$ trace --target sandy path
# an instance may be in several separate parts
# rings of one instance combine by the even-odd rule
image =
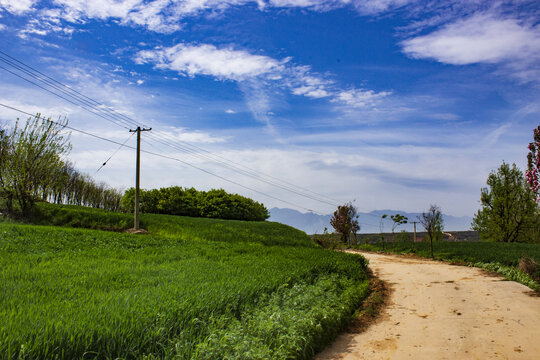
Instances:
[[[527,295],[531,290],[517,282],[503,281],[498,277],[489,276],[478,269],[461,266],[454,266],[434,261],[368,253],[362,253],[368,259],[375,274],[391,286],[390,303],[379,320],[361,334],[343,334],[328,348],[315,358],[319,360],[328,359],[540,359],[540,298]]]

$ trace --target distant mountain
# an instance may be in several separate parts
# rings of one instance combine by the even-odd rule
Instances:
[[[304,231],[308,234],[323,233],[325,226],[330,232],[334,231],[330,224],[331,214],[327,215],[319,215],[311,213],[303,213],[296,210],[285,208],[273,208],[269,210],[270,215],[269,221],[279,222],[296,228]],[[380,222],[382,214],[392,215],[398,213],[407,217],[411,221],[418,221],[417,218],[422,213],[412,213],[396,210],[378,210],[367,213],[359,213],[359,222],[361,226],[360,233],[376,233],[380,232]],[[469,230],[473,218],[467,216],[457,217],[443,214],[444,224],[444,229],[448,231],[460,231]],[[388,218],[383,221],[383,232],[391,232],[393,221]],[[413,224],[409,223],[396,228],[396,232],[404,230],[413,232]],[[417,224],[417,231],[423,231],[422,224]]]

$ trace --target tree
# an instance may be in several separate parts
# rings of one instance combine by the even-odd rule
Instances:
[[[394,233],[395,228],[400,225],[405,224],[408,222],[408,218],[405,216],[400,214],[396,214],[394,215],[390,215],[390,219],[391,218],[393,222],[392,229],[392,233]]]
[[[333,216],[330,221],[330,223],[334,228],[337,233],[341,235],[342,242],[347,242],[350,247],[351,245],[351,235],[356,233],[360,230],[360,226],[358,222],[358,217],[356,208],[350,203],[346,203],[348,204],[338,206],[338,209],[334,212]]]
[[[384,221],[388,216],[387,214],[383,214],[381,217],[379,228],[380,228],[380,239],[383,245],[383,250],[385,245],[384,227]]]
[[[485,240],[506,242],[527,241],[529,230],[538,221],[537,208],[533,193],[528,187],[524,179],[523,173],[513,163],[511,167],[504,162],[496,172],[491,172],[487,180],[488,187],[481,189],[481,208],[473,219],[472,228],[478,231],[481,238]]]
[[[423,212],[421,217],[418,217],[418,219],[425,229],[428,235],[430,242],[430,247],[431,257],[434,258],[433,249],[433,240],[438,240],[442,239],[443,221],[442,215],[439,207],[435,205],[431,205],[428,212]]]
[[[44,119],[39,114],[32,118],[28,119],[24,128],[20,128],[18,119],[10,133],[2,131],[3,145],[8,144],[7,150],[2,150],[2,165],[0,185],[2,193],[6,199],[8,211],[13,213],[13,200],[18,201],[23,216],[27,217],[35,201],[38,189],[41,184],[51,184],[55,181],[55,177],[61,170],[63,166],[61,156],[66,154],[70,151],[69,137],[61,133],[67,124],[67,120],[59,123]]]
[[[533,143],[532,141],[528,146],[529,152],[527,157],[528,161],[528,168],[525,173],[525,177],[530,189],[532,190],[536,197],[536,202],[539,203],[540,201],[540,125],[534,131]]]
[[[5,185],[7,182],[7,172],[6,167],[7,167],[11,152],[11,139],[8,135],[6,129],[0,129],[0,198],[4,198],[8,206],[13,202],[9,200],[10,193],[5,192]],[[8,212],[12,210],[8,208]]]

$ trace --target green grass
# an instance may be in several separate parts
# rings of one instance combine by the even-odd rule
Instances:
[[[141,220],[151,235],[135,235],[94,230],[17,224],[0,221],[0,358],[5,359],[117,359],[161,358],[190,359],[262,359],[309,358],[332,340],[349,320],[368,292],[365,259],[359,256],[330,252],[316,247],[303,232],[277,223],[230,221],[145,214]],[[106,216],[98,210],[63,207],[54,217],[41,217],[42,224],[59,218],[58,214],[80,219],[82,224],[91,224],[94,217]],[[123,221],[123,214],[117,214],[108,225]]]
[[[437,242],[433,244],[435,259],[468,264],[468,265],[483,268],[487,270],[498,272],[510,280],[517,281],[537,291],[540,291],[540,284],[530,276],[517,269],[519,261],[522,257],[530,257],[540,264],[540,244],[522,243],[484,242]],[[387,243],[361,244],[354,247],[370,251],[379,251],[402,254],[413,253],[419,256],[429,258],[430,256],[430,246],[429,242],[414,243],[406,242],[396,242],[392,243]],[[540,274],[540,267],[536,273]]]
[[[445,260],[459,262],[483,262],[487,263],[492,262],[497,262],[509,266],[517,266],[521,257],[528,256],[540,263],[540,245],[536,244],[520,243],[484,242],[434,242],[434,258],[441,260]],[[429,242],[412,243],[408,242],[396,242],[383,244],[379,243],[371,244],[361,244],[356,247],[362,249],[376,251],[385,251],[399,253],[414,253],[423,257],[430,257],[430,246]]]

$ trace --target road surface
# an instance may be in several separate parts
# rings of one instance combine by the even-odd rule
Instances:
[[[362,253],[370,262],[370,266],[376,275],[388,284],[391,289],[389,304],[382,312],[381,318],[361,334],[344,333],[334,343],[316,357],[317,360],[340,359],[540,359],[540,297],[531,296],[531,289],[516,282],[504,281],[500,277],[487,274],[479,269],[462,266],[456,266],[429,260],[399,256]]]

